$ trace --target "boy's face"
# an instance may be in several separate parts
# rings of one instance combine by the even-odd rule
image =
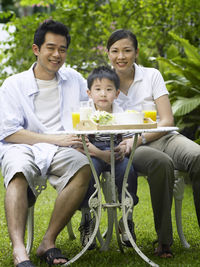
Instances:
[[[55,76],[55,74],[63,64],[65,62],[67,50],[67,44],[65,36],[60,35],[49,32],[47,32],[45,36],[45,40],[43,44],[41,46],[39,50],[39,47],[35,44],[33,44],[33,51],[34,53],[37,57],[37,64],[35,68],[35,76],[40,79],[47,80],[53,79]]]
[[[106,78],[102,78],[101,80],[99,79],[95,79],[91,87],[91,90],[88,90],[88,94],[91,99],[92,97],[95,106],[97,110],[103,111],[112,112],[112,104],[114,100],[115,99],[116,99],[119,93],[119,90],[116,90],[114,83],[114,82]]]

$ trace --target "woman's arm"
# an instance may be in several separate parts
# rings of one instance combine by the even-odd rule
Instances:
[[[158,123],[158,126],[161,127],[170,126],[174,126],[174,120],[170,103],[168,96],[169,95],[164,95],[155,100],[156,105],[158,114],[160,119]],[[147,143],[158,139],[166,134],[168,132],[159,132],[155,133],[144,133],[143,136],[146,140]],[[126,148],[126,154],[129,154],[132,148],[134,138],[130,138],[121,142],[120,145],[124,146],[125,144]],[[138,137],[137,146],[140,146],[142,143],[142,137],[140,136]]]
[[[170,126],[174,126],[174,120],[172,112],[171,105],[169,100],[168,95],[164,95],[155,100],[155,102],[156,106],[159,117],[160,121],[159,119],[158,126],[161,127]],[[166,134],[168,132],[161,132],[157,133],[147,133],[143,134],[147,142],[147,143],[158,139]],[[142,139],[140,136],[138,139],[138,144],[136,145],[140,145],[142,143]]]

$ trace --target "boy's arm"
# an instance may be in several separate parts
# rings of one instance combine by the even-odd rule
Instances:
[[[89,141],[88,146],[89,155],[94,156],[104,161],[109,164],[110,164],[111,160],[111,154],[110,150],[101,150],[95,146],[91,143]],[[125,150],[124,146],[120,146],[115,149],[115,160],[120,160],[120,161],[124,159],[125,154]]]
[[[88,145],[88,149],[90,156],[93,156],[98,158],[104,161],[109,164],[110,164],[111,152],[107,150],[101,150],[95,146],[91,143],[89,141]]]

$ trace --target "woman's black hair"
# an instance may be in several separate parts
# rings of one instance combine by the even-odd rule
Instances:
[[[115,31],[110,35],[110,36],[107,42],[107,50],[109,51],[111,46],[117,41],[123,39],[127,39],[127,38],[131,40],[136,51],[138,47],[138,42],[135,34],[134,34],[129,30],[123,29],[119,29]]]

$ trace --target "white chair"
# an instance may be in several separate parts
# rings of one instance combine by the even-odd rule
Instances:
[[[92,243],[93,240],[97,234],[98,228],[99,230],[99,226],[101,215],[101,211],[102,207],[101,200],[101,193],[99,188],[98,190],[96,185],[95,184],[96,189],[95,191],[92,195],[89,200],[89,206],[95,217],[95,225],[94,230],[90,239],[86,246],[80,251],[72,258],[66,263],[61,266],[67,266],[74,262],[84,254]],[[34,237],[34,209],[35,203],[30,207],[28,208],[27,225],[26,223],[27,228],[27,232],[26,249],[28,254],[30,254],[32,248]],[[74,240],[76,237],[73,231],[71,221],[67,224],[68,235],[69,233],[69,239]]]
[[[181,242],[184,248],[189,248],[190,246],[186,240],[183,232],[182,225],[182,201],[184,197],[184,186],[185,188],[184,177],[188,174],[186,173],[175,170],[175,182],[173,191],[175,203],[175,212],[177,231]],[[28,254],[30,254],[32,248],[34,237],[34,205],[28,209],[27,226],[27,242],[26,249]],[[102,186],[105,197],[107,203],[102,205],[103,209],[109,207],[110,200],[111,202],[109,173],[106,173],[102,182]],[[112,232],[113,228],[108,226],[109,232],[106,231],[103,236],[106,235],[106,240],[105,242],[98,231],[97,235],[101,245],[101,250],[108,250],[110,241],[112,236]],[[76,237],[73,231],[71,221],[67,224],[68,235],[69,233],[69,239],[72,240],[76,238]],[[111,209],[108,209],[108,224],[113,225],[115,218],[113,218],[113,213]],[[123,249],[120,244],[120,240],[117,234],[117,239],[119,244],[120,250],[123,251]],[[120,207],[120,205],[117,205],[116,208]]]
[[[27,235],[26,250],[29,255],[30,253],[33,245],[34,235],[34,209],[35,205],[32,206],[28,208],[27,226]],[[76,239],[76,237],[74,233],[72,228],[71,221],[67,224],[68,233],[69,235],[69,239],[72,240]]]
[[[174,171],[175,179],[175,180],[173,192],[175,203],[175,209],[176,225],[178,234],[181,242],[184,248],[189,248],[190,246],[190,245],[186,240],[183,232],[182,225],[182,201],[184,197],[184,190],[185,184],[184,179],[188,174],[185,172],[181,172],[177,170]]]
[[[174,172],[175,180],[174,184],[173,193],[175,204],[175,214],[177,231],[181,242],[184,248],[189,248],[190,246],[188,242],[187,242],[183,232],[182,223],[182,201],[184,197],[184,190],[185,184],[184,179],[187,175],[187,173],[176,170]],[[139,175],[144,177],[147,178],[145,175],[141,174]]]

